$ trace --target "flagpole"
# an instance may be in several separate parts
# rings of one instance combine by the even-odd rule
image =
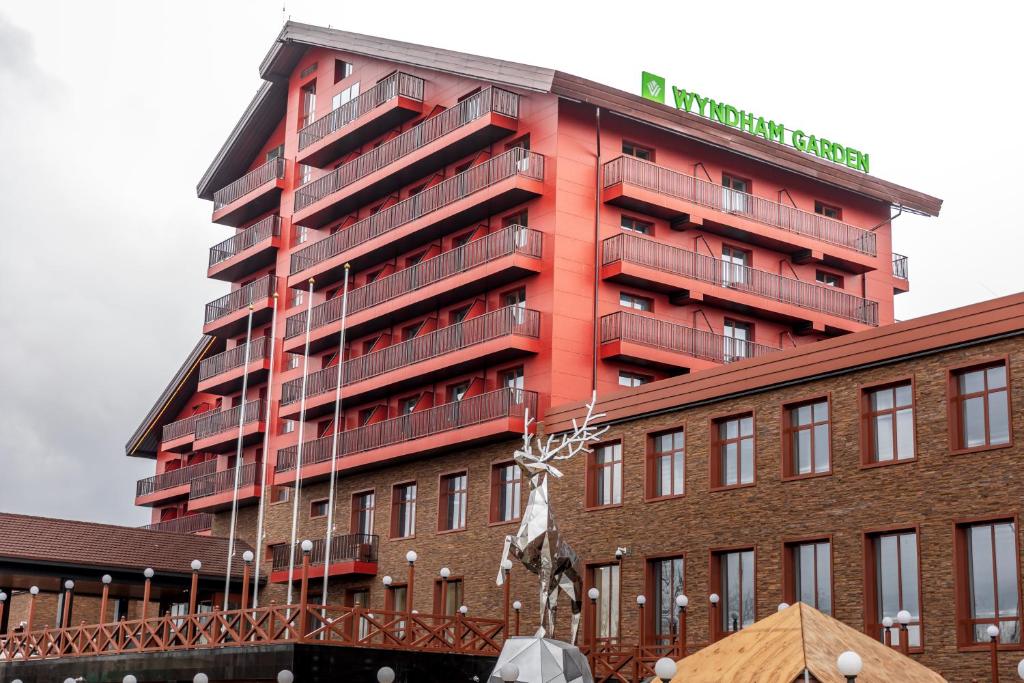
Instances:
[[[306,394],[308,375],[308,367],[311,329],[314,279],[310,277],[309,281],[304,351],[303,366],[300,399],[300,409],[298,429],[298,443],[296,451],[295,483],[293,489],[294,495],[289,554],[288,585],[286,602],[290,606],[292,602],[298,515],[301,486],[302,454],[304,434]]]
[[[340,428],[339,423],[341,411],[342,387],[344,375],[345,355],[345,326],[346,322],[350,264],[346,263],[344,267],[344,277],[339,334],[338,369],[337,377],[332,444],[332,449],[329,492],[325,540],[323,584],[321,600],[321,605],[326,607],[328,588],[328,569],[330,564],[335,503],[336,469]]]
[[[254,307],[250,302],[247,320],[246,346],[244,355],[243,378],[239,411],[238,436],[237,440],[230,527],[223,607],[224,612],[229,609],[230,583],[234,550],[237,520],[238,500],[243,454],[243,433],[247,406],[246,401],[246,396],[248,384],[248,368],[250,359],[252,326]]]
[[[267,399],[262,456],[261,491],[259,501],[257,517],[257,533],[252,595],[253,599],[252,608],[258,607],[258,594],[261,558],[263,554],[263,544],[265,505],[269,463],[268,448],[271,432],[271,412],[275,355],[278,292],[273,293],[272,310],[272,317],[269,356],[269,368],[267,382]]]

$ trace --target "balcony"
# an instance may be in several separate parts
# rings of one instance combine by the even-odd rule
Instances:
[[[184,497],[189,494],[191,482],[194,478],[212,473],[216,468],[216,460],[211,460],[205,462],[183,467],[139,480],[137,486],[135,502],[135,506],[148,506],[162,503],[180,497]]]
[[[484,314],[346,361],[342,370],[343,375],[344,399],[351,402],[363,402],[416,385],[421,385],[490,365],[501,363],[517,357],[538,353],[540,349],[540,313],[534,310],[511,306]],[[335,365],[308,375],[306,385],[305,419],[309,420],[334,410],[339,369]],[[280,417],[288,419],[300,417],[303,379],[299,378],[285,383],[282,388]]]
[[[377,570],[379,538],[374,534],[343,534],[333,536],[331,540],[330,561],[325,563],[326,543],[323,538],[314,540],[310,556],[309,579],[322,578],[326,572],[329,577],[353,575],[375,575]],[[272,564],[270,582],[287,583],[289,564],[292,560],[291,546],[286,545],[276,545],[273,550]],[[294,547],[294,564],[293,581],[299,580],[303,553],[297,543]]]
[[[342,432],[337,439],[337,470],[342,471],[407,457],[460,449],[484,442],[522,436],[524,412],[528,409],[531,415],[537,415],[537,393],[518,389],[503,388]],[[326,477],[330,474],[334,434],[303,443],[302,456],[302,477],[304,481]],[[283,484],[295,482],[298,453],[298,445],[278,450],[275,483]]]
[[[270,341],[268,337],[256,337],[247,345],[243,344],[201,361],[199,369],[198,391],[222,395],[232,393],[241,389],[246,372],[248,372],[248,384],[252,386],[264,382],[269,372],[271,360],[269,356]],[[246,364],[247,347],[248,349],[248,364]]]
[[[894,294],[904,293],[910,290],[908,275],[908,257],[897,253],[893,253],[892,258],[892,271],[894,280],[893,283]]]
[[[252,273],[273,264],[280,244],[280,216],[271,215],[211,248],[209,254],[208,278],[230,281],[240,280]]]
[[[202,533],[212,531],[213,517],[211,513],[200,513],[190,514],[173,519],[150,524],[143,527],[148,530],[185,534],[200,534]]]
[[[743,359],[762,356],[780,349],[724,336],[719,334],[628,312],[616,312],[602,317],[600,322],[601,344],[601,358],[611,360],[618,360],[661,369],[671,373],[692,372]]]
[[[714,183],[628,156],[622,156],[604,164],[602,200],[607,203],[669,220],[675,228],[694,227],[790,254],[796,262],[815,260],[858,273],[878,268],[875,233],[824,216],[730,189]]]
[[[253,327],[268,323],[273,315],[273,296],[277,289],[278,279],[273,275],[267,275],[232,291],[228,294],[206,305],[203,330],[204,334],[221,337],[230,337],[244,332],[247,327],[248,308],[251,304],[253,312]]]
[[[373,87],[301,129],[298,134],[298,148],[297,161],[302,164],[321,167],[362,144],[422,113],[424,81],[420,78],[401,72],[396,72],[380,81]]]
[[[283,189],[286,163],[283,158],[278,157],[270,160],[214,194],[214,206],[212,219],[214,223],[237,227],[249,220],[278,207],[280,194]]]
[[[300,225],[320,227],[363,206],[439,169],[516,131],[520,96],[496,87],[489,87],[415,126],[407,131],[296,190],[293,222]]]
[[[239,405],[229,409],[208,413],[201,419],[196,421],[195,430],[194,451],[223,452],[234,449],[238,441],[240,417],[243,445],[249,445],[259,441],[264,431],[265,404],[264,400],[255,400],[244,403],[244,415],[242,414],[243,406]]]
[[[542,249],[542,233],[522,226],[513,225],[350,291],[346,321],[347,335],[356,338],[447,305],[540,272]],[[335,325],[340,320],[342,298],[336,297],[313,307],[310,340],[310,352],[318,352],[337,343],[338,331]],[[302,354],[305,342],[306,312],[287,317],[284,339],[284,351]]]
[[[240,505],[257,500],[260,496],[262,463],[248,463],[240,467],[216,472],[193,480],[189,498],[189,510],[198,510],[213,511],[231,507],[234,499],[236,472],[238,477],[238,493],[237,500]]]
[[[203,412],[163,425],[160,449],[166,451],[181,453],[189,452],[193,450],[192,446],[194,441],[195,427],[196,421],[207,416],[209,412]]]
[[[604,240],[601,277],[606,280],[666,293],[677,304],[702,301],[714,306],[748,312],[753,311],[762,316],[787,322],[800,332],[817,332],[840,333],[864,330],[878,325],[878,304],[833,287],[824,286],[738,265],[724,263],[719,259],[633,235],[621,234]]]
[[[521,148],[514,148],[467,170],[291,254],[288,287],[303,287],[309,278],[315,278],[315,286],[319,288],[341,280],[346,262],[356,271],[393,253],[400,253],[436,238],[449,230],[502,211],[543,193],[544,157]]]

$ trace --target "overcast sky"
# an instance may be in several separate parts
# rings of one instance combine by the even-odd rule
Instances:
[[[205,280],[207,249],[230,232],[209,222],[211,205],[195,198],[194,186],[259,85],[258,66],[288,14],[295,20],[555,68],[636,92],[643,68],[665,76],[669,82],[870,152],[872,173],[945,199],[940,219],[903,216],[894,225],[895,250],[910,256],[911,291],[897,298],[897,317],[903,319],[1023,290],[1020,259],[1024,241],[1020,204],[1024,143],[1016,128],[1024,102],[1017,72],[1022,63],[1019,10],[1006,3],[959,3],[952,9],[892,2],[848,4],[849,14],[834,3],[515,2],[310,2],[271,0],[227,2],[61,2],[0,0],[0,245],[0,389],[0,510],[135,524],[148,522],[147,511],[133,508],[134,480],[153,473],[152,461],[126,459],[123,446],[200,334],[203,304],[225,292],[225,283]],[[992,266],[992,254],[1007,255],[1007,263]]]

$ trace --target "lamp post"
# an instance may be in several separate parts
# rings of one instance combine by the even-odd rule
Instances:
[[[451,570],[447,567],[442,567],[439,572],[441,583],[440,610],[442,615],[446,615],[447,611],[447,588],[448,580],[451,574]]]
[[[293,683],[294,679],[294,674],[289,670],[285,669],[278,672],[276,679],[278,683]]]
[[[900,610],[897,614],[896,619],[899,624],[900,632],[900,647],[902,654],[909,655],[909,624],[912,618],[910,612],[906,610]]]
[[[591,620],[592,622],[590,631],[591,649],[591,655],[596,648],[596,643],[598,627],[597,601],[600,596],[600,591],[595,587],[591,587],[588,591],[588,596],[591,603]]]
[[[848,683],[855,683],[857,677],[861,671],[863,666],[862,659],[856,652],[850,651],[844,651],[837,657],[836,664],[839,673],[845,677]]]
[[[377,679],[378,683],[393,683],[396,675],[392,668],[386,666],[380,668],[377,673]]]
[[[514,611],[515,615],[515,635],[518,636],[520,635],[520,611],[522,607],[522,603],[517,600],[512,603],[512,607]]]
[[[193,683],[209,683],[209,677],[204,673],[197,673],[193,678]]]
[[[134,675],[130,674],[128,674],[123,677],[122,682],[123,683],[137,683],[137,679]]]
[[[195,614],[197,605],[198,582],[199,572],[202,568],[202,562],[195,558],[191,563],[191,580],[189,602],[189,615]]]
[[[708,597],[711,608],[709,615],[709,636],[711,636],[711,640],[715,640],[713,635],[717,630],[717,610],[720,599],[719,595],[716,593],[711,593]]]
[[[504,683],[514,683],[518,681],[519,673],[518,667],[513,663],[507,663],[501,667],[499,671],[499,676]]]
[[[681,594],[675,597],[675,603],[677,607],[679,615],[678,620],[678,656],[684,659],[687,655],[686,611],[688,604],[688,598],[685,594]]]
[[[110,574],[105,574],[101,577],[102,591],[99,615],[99,623],[101,624],[106,623],[106,614],[109,597],[110,584],[112,583],[112,578]],[[2,621],[2,614],[0,614],[0,621]]]
[[[503,589],[503,602],[504,632],[507,637],[509,632],[510,622],[510,573],[513,564],[511,560],[506,557],[501,562],[501,567],[504,576]]]
[[[790,607],[790,604],[786,602],[781,602],[777,607],[777,612],[781,612]]]
[[[1017,669],[1018,677],[1024,680],[1024,658],[1017,664]]]
[[[883,641],[886,646],[891,647],[892,643],[892,635],[891,630],[894,623],[892,617],[885,617],[882,619],[883,635]]]
[[[406,552],[406,559],[408,566],[408,574],[406,592],[406,607],[409,614],[408,622],[409,626],[404,635],[407,640],[411,638],[413,627],[412,617],[415,612],[413,608],[414,602],[414,591],[415,563],[418,558],[417,554],[413,549]]]
[[[313,548],[312,540],[306,539],[301,542],[300,547],[302,554],[302,563],[300,593],[300,613],[299,622],[300,638],[305,638],[307,627],[308,580],[310,560],[310,554]]]
[[[65,591],[61,619],[61,626],[66,629],[70,627],[70,621],[72,613],[72,608],[71,604],[73,599],[73,593],[75,585],[74,581],[69,579],[64,582]]]
[[[6,592],[0,591],[0,624],[3,624],[3,619],[4,611],[6,603],[8,596]]]
[[[638,607],[638,656],[645,643],[645,622],[644,609],[646,602],[646,597],[642,594],[636,596],[636,603]]]
[[[143,601],[141,612],[142,621],[146,619],[151,592],[151,581],[155,573],[152,568],[146,568],[143,573],[145,579]]]
[[[36,586],[31,586],[29,590],[30,594],[30,600],[28,613],[24,632],[27,634],[31,633],[35,610],[35,603],[40,589]]]
[[[1000,629],[994,624],[987,626],[987,634],[990,640],[991,662],[991,675],[992,683],[998,683],[999,679],[997,651]]]
[[[243,563],[243,581],[241,597],[241,610],[246,610],[248,606],[249,596],[249,582],[251,571],[251,567],[255,557],[254,553],[250,550],[245,550],[242,555]]]
[[[654,668],[655,674],[663,683],[668,683],[676,675],[677,669],[676,663],[671,658],[663,657],[656,661]]]

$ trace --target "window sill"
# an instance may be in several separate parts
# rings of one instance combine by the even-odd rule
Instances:
[[[488,524],[489,527],[493,527],[509,525],[515,524],[521,522],[522,517],[514,519],[501,521],[489,521]]]
[[[1013,446],[1012,438],[1008,443],[995,445],[988,445],[969,448],[954,449],[950,451],[950,455],[956,456],[959,455],[965,455],[1005,449]]]
[[[415,534],[408,536],[401,536],[399,537],[389,536],[387,540],[389,541],[406,541],[413,540],[417,537]]]
[[[655,503],[665,501],[675,500],[685,498],[686,494],[684,491],[684,493],[653,497],[645,497],[644,502],[647,503]]]
[[[806,474],[788,475],[783,475],[781,479],[784,482],[798,481],[819,478],[833,475],[833,473],[831,469],[825,472],[818,472]]]
[[[957,643],[957,652],[963,653],[978,652],[991,652],[991,645],[982,643],[966,644]],[[1024,643],[1006,643],[997,645],[997,652],[1015,652],[1024,650]]]
[[[621,508],[623,507],[623,503],[615,503],[617,504],[597,505],[589,505],[585,506],[584,510],[589,512],[605,510]]]
[[[730,491],[754,487],[756,482],[732,485],[715,485],[710,487],[709,492],[715,492]]]
[[[438,535],[446,535],[464,532],[467,530],[467,527],[460,527],[462,528],[448,529],[438,529],[437,532]]]
[[[916,456],[912,458],[896,459],[889,461],[863,461],[859,464],[861,469],[873,469],[894,466],[918,462],[918,458]]]

